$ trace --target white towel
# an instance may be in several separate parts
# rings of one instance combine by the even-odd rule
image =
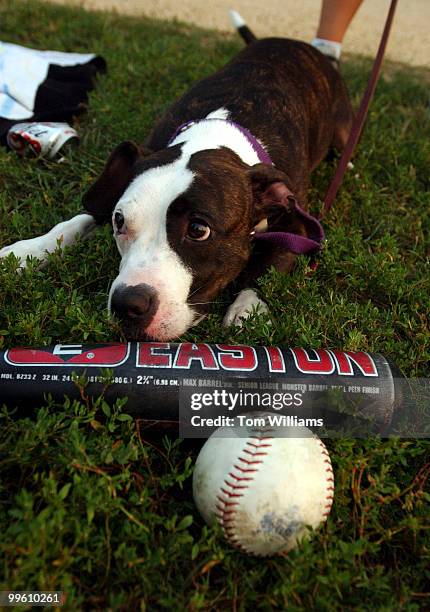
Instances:
[[[43,51],[26,48],[15,44],[0,42],[0,117],[11,120],[20,120],[32,118],[34,111],[34,106],[38,88],[46,79],[50,65],[65,66],[70,66],[88,63],[96,57],[94,54],[69,53],[54,51]]]

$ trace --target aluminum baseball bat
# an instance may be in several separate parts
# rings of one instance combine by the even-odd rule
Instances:
[[[20,408],[19,414],[31,414],[46,401],[48,395],[60,403],[66,397],[80,400],[81,392],[75,378],[85,379],[85,395],[92,399],[103,393],[107,402],[112,403],[118,398],[127,397],[126,412],[146,421],[176,425],[180,422],[180,409],[205,411],[211,402],[230,415],[232,407],[223,405],[223,399],[236,398],[235,408],[250,412],[265,409],[273,409],[269,396],[302,414],[309,409],[322,414],[335,410],[343,412],[350,404],[361,417],[370,419],[380,431],[390,423],[396,408],[401,403],[396,368],[383,355],[357,351],[277,347],[256,347],[240,345],[151,342],[130,342],[105,344],[61,344],[39,348],[11,348],[0,352],[0,404]],[[266,396],[266,404],[241,400],[256,399]]]

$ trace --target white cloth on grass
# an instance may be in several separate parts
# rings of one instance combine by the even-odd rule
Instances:
[[[69,53],[56,51],[43,51],[26,48],[12,43],[5,43],[0,41],[0,116],[6,119],[17,120],[27,119],[33,116],[35,100],[38,88],[46,78],[51,64],[62,66],[70,66],[87,63],[97,56],[93,54]]]

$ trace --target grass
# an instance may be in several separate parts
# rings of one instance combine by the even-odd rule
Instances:
[[[171,438],[147,438],[138,422],[128,419],[123,403],[109,409],[101,399],[94,403],[65,401],[63,405],[34,406],[34,419],[14,418],[3,408],[0,424],[0,589],[65,590],[68,610],[233,609],[399,610],[416,611],[430,608],[430,495],[428,486],[430,447],[426,440],[328,440],[336,478],[335,504],[326,525],[308,542],[286,556],[262,561],[249,558],[226,545],[219,530],[206,528],[197,513],[191,497],[191,472],[198,450],[196,444]],[[406,376],[428,376],[430,359],[429,180],[430,146],[429,71],[386,63],[356,160],[325,224],[329,240],[316,273],[307,277],[305,259],[291,277],[269,272],[261,281],[261,294],[269,305],[275,325],[256,316],[241,330],[223,330],[220,324],[224,305],[218,304],[211,316],[186,336],[196,340],[345,348],[380,352],[394,360]],[[157,116],[196,79],[221,66],[242,45],[236,37],[195,29],[186,25],[99,14],[33,2],[4,0],[0,6],[1,39],[33,47],[100,53],[107,59],[109,71],[93,92],[88,113],[77,121],[82,146],[62,164],[41,160],[21,161],[5,150],[0,151],[0,232],[2,245],[40,233],[79,210],[81,197],[101,168],[112,147],[129,137],[142,141]],[[118,264],[109,228],[100,228],[90,247],[84,240],[61,257],[53,254],[42,271],[35,263],[19,275],[13,257],[0,262],[0,348],[77,341],[101,342],[121,338],[119,330],[106,316],[106,294]],[[342,67],[356,105],[371,66],[368,58],[348,57]],[[310,199],[316,211],[334,170],[334,162],[326,162],[314,174]]]

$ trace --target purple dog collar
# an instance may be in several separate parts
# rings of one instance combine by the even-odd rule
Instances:
[[[251,145],[258,157],[260,162],[270,165],[274,165],[270,157],[267,152],[255,136],[246,128],[234,122],[227,121],[242,133],[246,138]]]
[[[256,232],[252,234],[252,239],[269,242],[277,246],[287,249],[295,254],[306,254],[321,250],[324,237],[324,232],[322,227],[317,219],[302,209],[294,199],[295,211],[302,220],[307,230],[309,238],[288,232]],[[194,121],[192,120],[180,125],[168,142],[167,147],[172,144],[179,134],[185,131],[190,127],[199,123],[209,121],[223,121],[232,126],[242,133],[250,144],[257,155],[260,162],[269,165],[274,165],[269,155],[257,138],[246,128],[230,120],[213,117]]]
[[[255,136],[246,128],[230,120],[214,117],[210,117],[195,121],[191,120],[179,126],[168,142],[167,146],[169,147],[179,134],[185,131],[190,127],[197,124],[210,121],[222,121],[232,126],[242,133],[248,141],[257,155],[260,162],[270,165],[274,165],[270,157],[264,148]]]

